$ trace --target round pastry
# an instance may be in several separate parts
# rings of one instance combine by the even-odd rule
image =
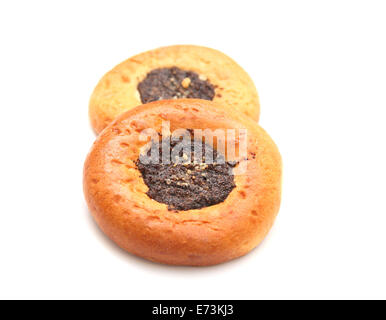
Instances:
[[[218,264],[246,254],[260,243],[269,231],[279,210],[281,194],[281,157],[275,144],[265,131],[251,119],[242,115],[234,114],[230,108],[209,101],[194,99],[157,101],[131,109],[117,118],[99,135],[86,160],[84,168],[84,192],[90,211],[103,232],[120,246],[131,253],[150,260],[168,264],[200,266]]]
[[[104,75],[95,88],[89,103],[89,114],[92,126],[97,134],[101,131],[116,117],[125,111],[141,104],[166,99],[195,98],[215,101],[233,108],[234,112],[242,113],[257,121],[259,117],[259,101],[257,92],[253,83],[249,76],[239,65],[226,55],[216,50],[204,47],[188,45],[180,45],[160,48],[139,54],[123,62]]]

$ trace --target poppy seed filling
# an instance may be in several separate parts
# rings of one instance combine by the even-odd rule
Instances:
[[[192,71],[186,71],[176,67],[172,67],[170,68],[163,68],[155,69],[148,73],[144,79],[138,85],[138,89],[142,103],[146,103],[159,100],[187,98],[193,98],[209,100],[213,100],[215,93],[214,86],[203,76],[201,76]]]
[[[188,146],[179,151],[175,154],[172,150],[179,143],[184,145],[184,141],[169,141],[162,139],[161,143],[153,141],[151,146],[146,154],[140,156],[136,163],[145,183],[149,188],[147,195],[151,198],[159,202],[167,204],[169,210],[185,210],[198,209],[214,205],[223,202],[228,196],[235,186],[234,177],[232,171],[235,164],[231,162],[226,162],[224,157],[211,147],[211,146],[200,141],[191,140]],[[145,158],[155,160],[151,153],[152,149],[158,151],[157,159],[163,159],[162,150],[166,150],[162,147],[167,143],[170,144],[170,148],[166,148],[167,155],[171,157],[170,163],[161,163],[161,161],[154,161],[159,163],[146,163]],[[205,155],[212,153],[214,159],[208,163],[204,163]],[[199,159],[193,150],[201,150],[201,156]],[[173,157],[180,159],[174,162]]]

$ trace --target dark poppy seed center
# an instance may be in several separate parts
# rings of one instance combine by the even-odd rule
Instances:
[[[211,146],[200,141],[191,140],[188,146],[183,148],[176,153],[172,150],[178,143],[183,144],[181,141],[171,141],[166,154],[171,156],[171,163],[158,163],[162,161],[155,161],[156,163],[146,163],[151,159],[154,160],[154,152],[150,153],[152,149],[156,151],[158,159],[163,159],[162,151],[164,150],[163,145],[170,142],[163,139],[161,143],[157,143],[153,142],[151,147],[146,154],[140,156],[137,162],[137,167],[141,174],[145,183],[149,188],[147,195],[151,198],[157,201],[168,205],[169,210],[185,210],[198,209],[214,205],[223,202],[228,196],[235,186],[233,171],[234,163],[226,162],[223,156],[217,153]],[[205,164],[205,155],[212,153],[212,160]],[[193,150],[201,150],[200,159],[197,155]],[[177,162],[173,157],[181,159]]]
[[[148,73],[144,80],[141,81],[138,85],[138,89],[142,103],[146,103],[159,100],[187,98],[193,98],[209,100],[213,100],[215,93],[214,86],[203,76],[201,76],[192,71],[186,71],[173,66],[172,68],[163,68],[155,69]]]

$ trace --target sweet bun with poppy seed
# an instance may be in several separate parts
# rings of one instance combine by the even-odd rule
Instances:
[[[156,49],[139,54],[121,63],[104,75],[97,85],[92,94],[89,104],[89,114],[92,126],[96,134],[100,132],[116,117],[122,113],[144,103],[165,99],[195,98],[209,100],[228,106],[236,113],[240,113],[258,121],[260,111],[258,94],[251,78],[235,61],[219,51],[205,47],[189,45],[175,45]]]
[[[121,247],[131,253],[149,260],[167,264],[201,266],[217,264],[245,255],[259,244],[270,230],[280,207],[282,166],[279,151],[271,138],[254,120],[241,113],[235,113],[231,106],[205,100],[181,99],[157,101],[133,108],[119,116],[103,130],[92,147],[84,166],[84,191],[88,206],[95,220],[104,233]],[[239,153],[228,155],[228,151],[220,150],[220,143],[205,139],[202,150],[213,151],[214,159],[224,159],[218,162],[193,161],[193,149],[182,149],[177,152],[178,161],[162,164],[143,161],[141,157],[149,154],[149,146],[156,146],[155,150],[163,155],[172,155],[172,151],[162,148],[164,140],[172,138],[177,129],[187,129],[183,137],[194,132],[207,129],[213,132],[225,130],[225,146],[232,141],[239,151],[242,140],[246,143],[245,154]],[[143,133],[150,128],[156,134],[147,139],[143,139]],[[194,145],[199,141],[194,133],[188,140]],[[172,133],[168,136],[163,130],[165,122]],[[246,106],[246,110],[252,110],[255,106]],[[227,134],[235,130],[235,135]]]

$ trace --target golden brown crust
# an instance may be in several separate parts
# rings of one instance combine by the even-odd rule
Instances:
[[[134,254],[150,260],[168,264],[204,266],[224,262],[246,254],[261,242],[272,226],[280,205],[281,189],[281,158],[276,146],[266,132],[252,120],[244,116],[234,114],[227,108],[205,100],[183,99],[158,101],[132,109],[119,117],[100,134],[87,157],[84,168],[84,192],[90,210],[101,229],[121,247]],[[170,121],[172,130],[179,128],[237,129],[244,128],[248,130],[248,165],[246,174],[235,176],[236,187],[223,203],[200,209],[176,212],[167,210],[167,205],[151,199],[145,194],[148,189],[134,163],[139,154],[139,148],[147,142],[139,142],[139,134],[143,129],[151,127],[160,130],[162,120]]]
[[[156,68],[171,67],[175,66],[185,70],[193,71],[208,78],[212,84],[218,86],[215,90],[216,94],[213,101],[224,105],[228,105],[236,112],[242,113],[258,121],[260,112],[258,95],[255,87],[249,75],[234,61],[224,54],[216,50],[204,47],[188,45],[179,45],[160,48],[139,54],[123,62],[104,75],[95,88],[89,103],[89,114],[92,126],[97,134],[107,126],[115,117],[128,110],[141,104],[140,96],[136,86],[142,81],[149,72]]]

